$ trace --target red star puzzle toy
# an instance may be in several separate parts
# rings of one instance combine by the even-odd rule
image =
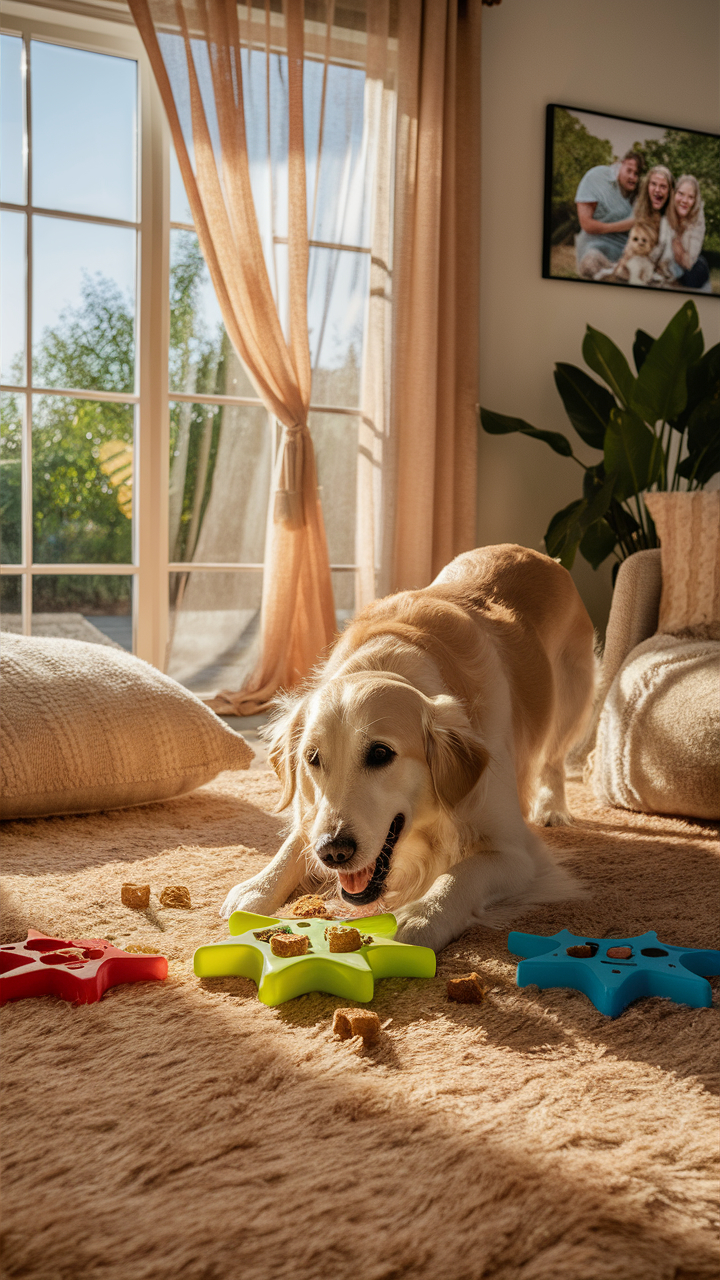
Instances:
[[[124,983],[166,978],[168,970],[167,960],[163,955],[130,954],[102,939],[66,940],[47,936],[29,928],[26,941],[0,946],[0,1003],[25,997],[52,995],[78,1004],[98,1001],[109,987]]]

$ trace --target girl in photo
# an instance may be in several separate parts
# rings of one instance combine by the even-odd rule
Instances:
[[[662,165],[655,165],[648,172],[644,179],[633,207],[633,213],[636,220],[652,222],[659,231],[661,217],[665,215],[669,207],[674,188],[673,176],[668,168]]]
[[[703,289],[709,282],[709,267],[701,252],[705,234],[704,208],[697,180],[693,175],[683,175],[678,181],[666,212],[661,221],[660,230],[658,269],[669,282],[684,288]]]
[[[655,165],[647,172],[633,207],[633,211],[636,221],[651,224],[655,229],[656,241],[649,255],[649,260],[656,267],[662,255],[663,245],[660,238],[662,221],[671,205],[675,186],[671,171],[665,165]]]

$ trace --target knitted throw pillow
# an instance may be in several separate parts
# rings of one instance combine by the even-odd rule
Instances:
[[[0,735],[4,746],[0,755],[0,817],[7,819],[122,808],[179,796],[207,782],[222,770],[247,769],[254,755],[249,745],[186,689],[145,662],[115,648],[72,640],[27,637],[4,633],[0,638]]]
[[[658,627],[658,632],[666,634],[683,634],[700,638],[720,639],[720,491],[695,491],[679,493],[656,492],[645,496],[645,503],[656,526],[661,545],[662,569],[662,589]]]
[[[658,633],[636,646],[622,665],[611,686],[602,709],[593,761],[592,780],[597,796],[618,808],[714,820],[720,818],[720,719],[717,714],[717,692],[720,687],[720,646],[719,642]]]

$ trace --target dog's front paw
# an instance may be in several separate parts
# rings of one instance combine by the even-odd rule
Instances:
[[[537,802],[533,808],[529,819],[532,824],[544,826],[567,826],[574,825],[574,820],[566,807],[555,806],[550,803]]]
[[[229,918],[234,911],[242,911],[259,914],[272,914],[272,899],[249,880],[233,886],[219,910],[219,915],[224,918]]]
[[[437,952],[453,939],[453,932],[447,921],[443,921],[441,913],[428,909],[428,904],[420,899],[394,911],[398,925],[395,940],[406,944],[424,946]]]
[[[547,785],[540,785],[534,799],[529,816],[529,821],[535,825],[548,826],[556,826],[573,825],[573,819],[568,810],[565,800],[563,789]]]

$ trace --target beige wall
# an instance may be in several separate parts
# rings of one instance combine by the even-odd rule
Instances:
[[[483,146],[480,403],[489,408],[524,418],[536,426],[566,432],[585,461],[598,456],[585,448],[570,426],[553,383],[553,365],[559,360],[583,366],[581,345],[586,323],[606,332],[629,354],[637,327],[657,336],[685,296],[541,279],[542,216],[545,106],[551,101],[666,124],[720,132],[720,0],[517,0],[502,0],[501,6],[483,9]],[[553,513],[580,495],[581,468],[525,437],[491,437],[480,431],[478,544],[508,541],[543,549],[542,536]],[[579,556],[573,574],[597,627],[604,628],[610,597],[610,561],[595,573]],[[720,300],[696,299],[707,346],[720,339]]]

